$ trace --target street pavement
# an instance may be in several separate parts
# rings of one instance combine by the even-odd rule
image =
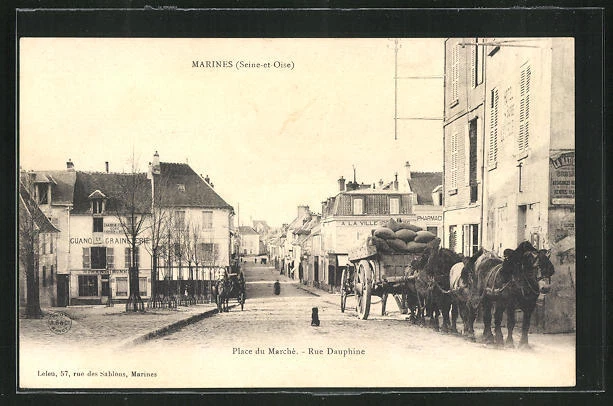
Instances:
[[[530,334],[531,350],[520,350],[515,348],[495,349],[479,343],[469,342],[455,335],[439,333],[410,323],[398,310],[393,300],[388,300],[386,316],[380,316],[380,300],[374,296],[368,320],[359,320],[353,307],[354,299],[349,297],[346,313],[340,313],[340,296],[300,284],[280,274],[271,266],[246,262],[243,266],[246,279],[246,304],[242,312],[239,306],[186,326],[173,333],[152,338],[137,345],[117,347],[118,341],[110,346],[96,345],[96,368],[115,368],[121,371],[135,369],[157,376],[125,381],[120,377],[84,380],[59,380],[65,385],[100,387],[130,384],[139,387],[235,388],[254,387],[276,388],[343,387],[472,387],[573,386],[575,382],[575,334]],[[82,352],[93,347],[89,343],[71,349],[73,368],[90,369],[93,361],[84,359]],[[313,306],[319,309],[320,327],[311,327],[311,315]],[[281,284],[281,295],[273,295],[273,282],[278,279]],[[27,356],[34,356],[41,348],[31,345]],[[516,344],[520,331],[516,330]]]

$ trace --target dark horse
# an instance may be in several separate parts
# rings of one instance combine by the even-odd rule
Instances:
[[[450,294],[450,283],[449,279],[450,271],[453,265],[462,261],[462,257],[449,249],[444,248],[440,248],[440,240],[438,238],[429,243],[421,257],[414,261],[411,265],[416,273],[414,279],[415,289],[420,307],[425,307],[426,315],[430,317],[431,326],[436,330],[440,329],[438,317],[441,313],[443,320],[442,331],[447,332],[451,330],[456,332],[455,323],[451,326],[449,315],[452,308],[452,298]],[[453,306],[453,311],[455,315],[452,319],[457,319],[457,308]]]
[[[215,298],[217,306],[219,312],[229,312],[229,298],[232,287],[231,282],[225,274],[224,277],[216,282],[215,289]]]
[[[523,314],[522,321],[522,336],[520,342],[520,347],[528,347],[528,334],[530,326],[530,320],[540,294],[549,293],[551,277],[554,273],[554,268],[549,258],[550,252],[546,250],[537,250],[529,242],[523,241],[515,250],[509,249],[504,250],[504,260],[492,252],[485,251],[476,259],[469,303],[469,316],[468,327],[471,332],[476,315],[476,311],[480,305],[483,311],[484,332],[483,337],[485,342],[500,345],[504,344],[501,323],[503,313],[507,311],[507,345],[513,346],[513,340],[512,336],[515,323],[515,309],[520,308]],[[494,318],[495,336],[491,331],[491,309],[493,305],[495,310]]]

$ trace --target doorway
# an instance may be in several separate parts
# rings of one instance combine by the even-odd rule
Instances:
[[[527,239],[526,234],[526,221],[527,209],[527,205],[518,205],[518,213],[517,236],[517,245]]]
[[[69,275],[65,275],[57,274],[57,307],[65,307],[69,305]]]

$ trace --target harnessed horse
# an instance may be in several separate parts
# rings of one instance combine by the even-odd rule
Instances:
[[[519,308],[523,311],[522,326],[522,336],[520,342],[520,347],[528,347],[528,334],[531,316],[535,308],[539,295],[548,293],[551,282],[551,277],[555,271],[553,265],[549,259],[550,252],[546,250],[537,250],[529,242],[524,241],[514,250],[510,249],[504,250],[504,260],[492,252],[485,251],[476,259],[468,308],[469,314],[467,326],[468,332],[473,334],[473,325],[477,309],[482,306],[484,327],[483,336],[485,342],[502,345],[504,341],[501,326],[503,313],[507,311],[507,345],[513,346],[513,331],[515,324],[515,309]],[[494,323],[495,335],[491,333],[492,305],[494,309]]]

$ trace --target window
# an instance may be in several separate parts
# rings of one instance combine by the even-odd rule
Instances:
[[[438,227],[434,226],[429,226],[425,228],[427,229],[426,230],[431,233],[435,235],[436,236],[438,236]]]
[[[457,182],[458,160],[458,133],[454,132],[451,136],[450,145],[451,156],[450,175],[450,190],[451,194],[457,193]]]
[[[216,260],[215,255],[217,251],[217,244],[211,243],[200,243],[201,257],[206,263],[211,264]],[[245,252],[246,254],[246,250],[245,248]]]
[[[89,269],[91,268],[90,249],[88,246],[87,248],[83,248],[82,252],[82,256],[83,260],[82,261],[84,270],[85,269]]]
[[[519,158],[523,158],[526,154],[529,146],[530,124],[530,96],[531,74],[531,70],[528,64],[521,69],[520,80],[520,100],[519,123],[518,150]]]
[[[47,286],[46,267],[47,266],[42,266],[42,286],[45,287]]]
[[[491,90],[490,99],[490,133],[489,138],[488,161],[488,165],[492,168],[496,166],[497,159],[498,145],[498,89],[495,88]]]
[[[54,265],[51,265],[50,268],[50,279],[52,284],[53,284],[54,272]]]
[[[463,255],[470,257],[476,253],[479,248],[479,239],[478,241],[479,233],[479,228],[478,224],[467,224],[463,226]]]
[[[102,199],[96,199],[92,200],[92,213],[95,214],[101,214],[103,211],[103,203]]]
[[[174,256],[180,258],[182,254],[181,245],[180,243],[174,243],[173,246]]]
[[[116,293],[115,291],[116,296],[128,296],[128,278],[126,277],[117,277],[116,280]]]
[[[139,279],[139,295],[142,296],[147,296],[147,279],[146,277],[142,277],[140,278]]]
[[[203,228],[208,229],[213,228],[213,212],[211,211],[203,211],[202,214],[203,224]]]
[[[97,275],[79,275],[78,278],[79,292],[79,296],[85,297],[90,296],[98,296],[98,279]]]
[[[185,211],[175,211],[175,229],[183,229],[185,226]]]
[[[93,220],[93,232],[103,232],[103,218],[99,217],[94,217]]]
[[[471,85],[473,88],[476,87],[483,82],[483,72],[484,66],[483,62],[484,56],[484,47],[479,45],[479,39],[475,39],[476,45],[472,45],[470,50],[471,54],[470,56],[471,60]]]
[[[47,235],[45,234],[41,234],[41,238],[42,254],[46,254],[47,252]]]
[[[455,252],[456,251],[457,233],[457,226],[453,225],[454,226],[449,226],[449,249]]]
[[[114,248],[107,248],[106,251],[106,255],[107,269],[114,269]]]
[[[48,189],[49,185],[45,184],[39,184],[37,185],[38,193],[38,198],[37,203],[40,204],[48,204]]]
[[[185,184],[177,184],[177,188],[179,192],[185,192]]]
[[[54,252],[54,236],[52,235],[50,235],[49,242],[49,252],[52,253]]]
[[[400,199],[398,198],[390,198],[390,214],[399,214],[400,212]]]
[[[125,268],[128,268],[133,265],[138,268],[139,266],[140,260],[140,256],[139,247],[136,247],[136,252],[135,250],[136,258],[136,264],[132,264],[132,250],[130,247],[126,247],[125,250],[125,259],[124,257],[125,264]]]
[[[352,200],[353,204],[353,214],[355,215],[359,215],[363,214],[363,199],[361,198],[355,198]]]
[[[458,89],[460,73],[459,60],[459,47],[456,43],[451,50],[451,87],[450,107],[454,106],[459,102],[459,98]]]
[[[470,187],[470,202],[473,203],[477,201],[477,187],[478,189],[477,180],[477,135],[478,117],[469,122],[469,166],[469,174],[468,178]]]
[[[91,247],[91,269],[106,269],[106,247]]]

